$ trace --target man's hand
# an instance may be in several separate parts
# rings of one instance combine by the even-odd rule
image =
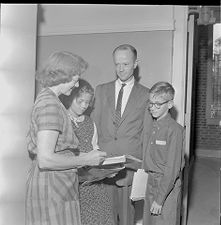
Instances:
[[[159,205],[156,201],[153,201],[152,205],[150,210],[151,214],[156,215],[160,215],[161,214],[162,206],[163,205]]]
[[[116,184],[119,186],[128,186],[132,185],[133,178],[134,172],[134,171],[127,170],[126,173],[127,173],[125,177],[120,179],[116,181]]]

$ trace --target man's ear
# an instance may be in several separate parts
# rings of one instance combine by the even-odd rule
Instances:
[[[137,67],[138,63],[138,59],[136,59],[134,63],[134,69]]]
[[[168,108],[171,109],[174,105],[174,101],[172,100],[171,99],[168,103]]]

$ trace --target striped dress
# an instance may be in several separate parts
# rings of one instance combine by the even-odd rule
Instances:
[[[30,128],[27,136],[28,142],[28,151],[32,160],[32,164],[28,174],[26,195],[25,218],[26,225],[81,225],[80,214],[80,210],[78,188],[78,177],[76,173],[76,169],[72,169],[64,171],[43,170],[38,167],[37,156],[38,152],[36,143],[37,139],[37,132],[41,130],[55,130],[59,131],[59,135],[55,150],[56,154],[64,154],[73,155],[73,153],[67,149],[76,148],[78,144],[78,140],[74,133],[70,120],[67,115],[66,110],[57,97],[48,87],[40,92],[35,102],[31,116]]]

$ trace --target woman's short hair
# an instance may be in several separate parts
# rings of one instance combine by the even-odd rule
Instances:
[[[70,108],[73,101],[75,99],[79,97],[84,93],[92,95],[91,96],[91,100],[89,106],[90,107],[92,107],[94,99],[94,90],[92,86],[87,81],[83,79],[79,79],[79,87],[77,87],[73,88],[71,94],[68,96],[63,95],[59,96],[59,97],[66,109],[68,109]]]
[[[175,91],[173,87],[170,83],[162,81],[156,83],[151,87],[150,92],[150,94],[154,94],[152,95],[156,96],[163,95],[161,96],[165,98],[165,100],[170,100],[174,99]]]
[[[57,85],[61,83],[64,83],[69,82],[72,80],[73,76],[82,74],[88,67],[88,64],[84,59],[77,55],[70,52],[65,51],[61,51],[59,52],[55,52],[51,54],[45,63],[42,68],[39,69],[36,73],[36,79],[40,82],[43,87],[49,87]]]

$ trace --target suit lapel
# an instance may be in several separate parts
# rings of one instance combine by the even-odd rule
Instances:
[[[139,96],[139,89],[137,85],[138,85],[137,82],[135,82],[130,94],[129,98],[124,111],[120,122],[121,124],[123,121],[129,113],[130,113],[134,110],[134,106],[138,100]]]
[[[112,116],[112,119],[114,122],[115,118],[115,81],[114,81],[112,82],[111,82],[107,89],[107,98],[108,104],[110,108]]]
[[[119,125],[123,122],[128,115],[134,110],[134,106],[136,105],[137,101],[139,101],[139,90],[138,83],[135,81],[134,85],[132,89],[127,103],[121,119]],[[107,99],[109,107],[111,111],[112,119],[113,123],[115,120],[115,81],[114,81],[110,83],[110,84],[107,88]]]

